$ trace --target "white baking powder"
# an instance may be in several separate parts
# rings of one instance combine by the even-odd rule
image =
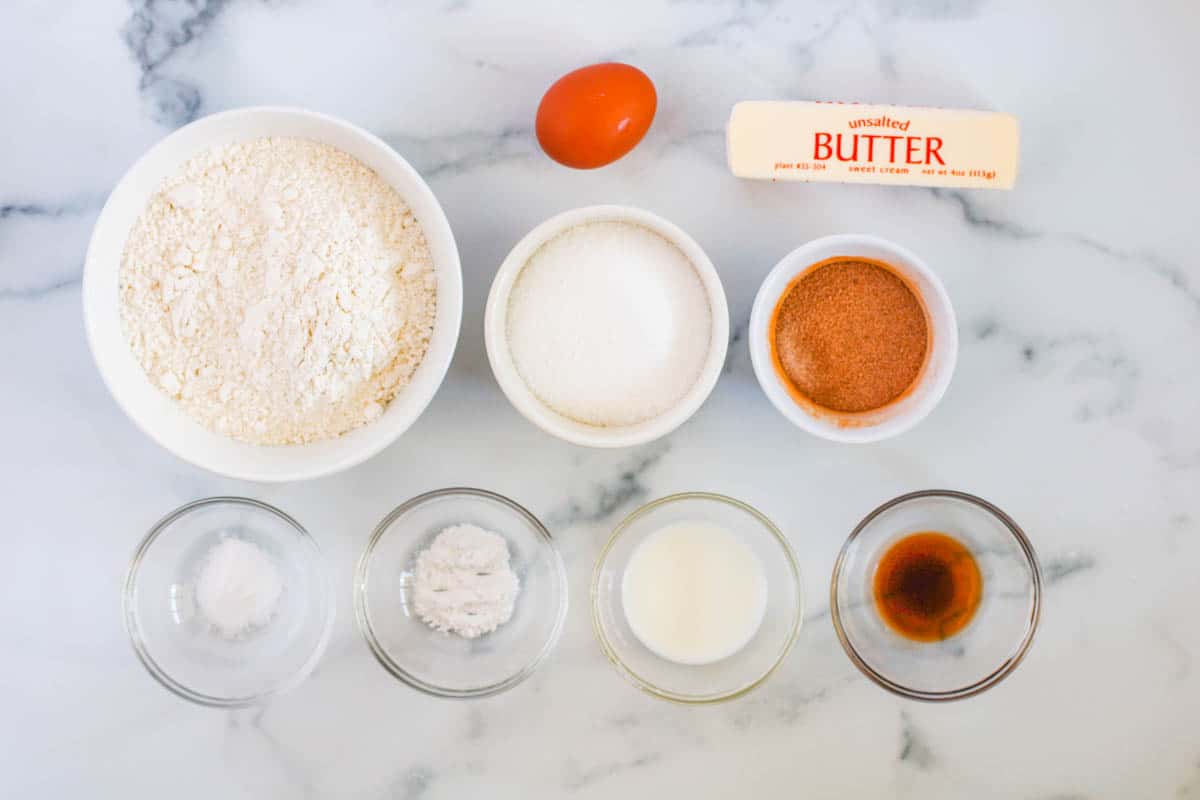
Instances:
[[[491,632],[511,618],[519,588],[518,578],[511,568],[508,547],[504,537],[471,524],[450,526],[439,533],[427,549],[418,554],[413,577],[413,603],[415,612],[425,623],[438,630],[472,638]]]
[[[216,544],[205,557],[195,582],[195,599],[200,613],[219,634],[228,638],[235,638],[268,623],[273,616],[284,587],[282,577],[272,558],[255,544],[236,537],[226,537]]]
[[[120,275],[121,319],[131,349],[152,382],[207,428],[237,439],[260,444],[288,444],[331,438],[374,419],[408,381],[426,353],[435,313],[436,287],[430,253],[419,224],[398,194],[372,170],[342,150],[306,139],[265,138],[212,149],[193,158],[161,186],[131,230],[123,253]]]
[[[606,221],[581,224],[550,240],[533,254],[514,282],[508,309],[508,340],[515,367],[533,394],[546,405],[563,416],[594,426],[626,426],[652,419],[676,406],[698,380],[711,346],[712,313],[705,289],[691,261],[674,245],[653,231],[635,224]]]

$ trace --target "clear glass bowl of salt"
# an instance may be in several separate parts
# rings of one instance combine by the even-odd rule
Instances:
[[[333,595],[320,550],[308,532],[290,516],[266,504],[248,498],[214,497],[189,503],[170,513],[151,528],[132,559],[124,587],[124,619],[136,654],[153,677],[178,696],[207,706],[238,707],[254,704],[298,685],[312,672],[330,637],[334,613]]]

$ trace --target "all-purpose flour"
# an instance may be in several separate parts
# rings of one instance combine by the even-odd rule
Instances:
[[[150,379],[205,427],[237,439],[260,444],[291,444],[334,437],[376,418],[411,377],[427,350],[436,308],[436,283],[429,250],[420,226],[398,194],[374,172],[346,152],[304,139],[265,138],[209,150],[192,159],[160,188],[134,226],[124,249],[120,278],[121,315],[125,336]]]

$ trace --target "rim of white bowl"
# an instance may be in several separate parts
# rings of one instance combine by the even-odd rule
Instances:
[[[958,338],[956,318],[948,292],[934,271],[913,252],[891,241],[870,234],[837,234],[811,240],[785,255],[766,276],[756,295],[752,309],[747,339],[752,363],[757,380],[770,401],[781,414],[795,425],[815,435],[835,442],[866,443],[881,441],[904,433],[926,418],[941,401],[951,381],[957,360]],[[818,262],[839,257],[881,260],[904,275],[918,292],[927,309],[932,327],[932,352],[907,403],[903,400],[868,414],[877,420],[859,425],[839,425],[837,420],[857,415],[838,415],[832,412],[826,417],[819,416],[797,403],[774,366],[770,350],[768,329],[775,306],[793,279]]]
[[[485,309],[485,345],[492,370],[503,392],[515,409],[543,431],[573,444],[598,448],[628,447],[648,443],[672,432],[696,413],[714,389],[724,367],[728,347],[729,329],[728,305],[720,278],[711,260],[700,245],[680,227],[658,215],[638,207],[615,204],[601,204],[567,210],[545,220],[520,239],[503,261],[492,283]],[[561,415],[549,408],[534,395],[516,369],[508,346],[507,316],[510,293],[517,277],[533,254],[549,240],[569,229],[587,222],[614,221],[640,225],[667,239],[688,258],[701,281],[710,305],[712,328],[708,354],[696,382],[676,405],[660,415],[632,426],[604,427],[587,425]]]
[[[371,459],[401,436],[423,414],[444,381],[457,346],[461,325],[463,294],[461,261],[447,215],[426,181],[413,166],[380,137],[348,121],[323,113],[290,106],[251,106],[214,113],[175,130],[155,143],[127,169],[108,197],[93,228],[85,258],[81,292],[86,340],[103,382],[124,414],[148,437],[181,460],[211,472],[236,479],[264,482],[307,480],[338,473]],[[131,390],[114,377],[117,359],[133,357],[121,331],[116,331],[121,350],[98,327],[97,316],[101,304],[119,304],[119,295],[106,292],[114,274],[119,281],[120,260],[101,262],[100,241],[119,235],[122,250],[129,230],[115,232],[115,205],[125,203],[139,174],[183,140],[197,138],[214,129],[212,142],[193,145],[188,154],[174,160],[176,168],[205,147],[269,135],[318,139],[310,134],[284,132],[239,136],[215,135],[233,117],[277,117],[301,125],[338,129],[371,153],[371,161],[350,153],[378,173],[377,163],[383,163],[412,180],[412,191],[397,191],[416,215],[415,204],[424,206],[425,215],[417,217],[432,250],[442,253],[435,263],[438,285],[437,308],[430,344],[414,376],[393,401],[393,405],[406,395],[414,398],[403,419],[393,423],[389,431],[377,425],[385,416],[334,439],[301,445],[278,446],[297,449],[330,442],[370,428],[383,434],[366,438],[358,445],[314,463],[297,451],[294,463],[285,468],[246,468],[231,457],[215,458],[169,440],[157,424],[148,422]],[[200,431],[217,436],[187,417],[180,408],[178,412]],[[221,437],[232,443],[252,448],[263,447]],[[139,364],[137,373],[149,384]]]

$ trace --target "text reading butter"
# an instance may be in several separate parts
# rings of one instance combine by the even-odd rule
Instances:
[[[1010,189],[1016,180],[1019,150],[1019,124],[1013,116],[993,112],[836,103],[751,101],[735,104],[727,129],[728,162],[733,175],[751,179]]]

